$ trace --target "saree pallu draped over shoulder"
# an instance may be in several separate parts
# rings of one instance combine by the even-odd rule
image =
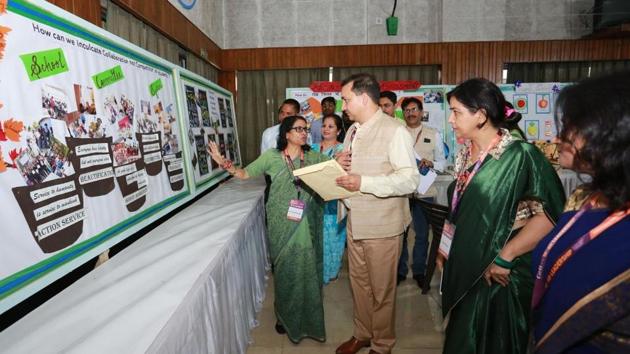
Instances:
[[[449,220],[457,226],[449,256],[444,268],[442,308],[443,314],[447,318],[446,339],[443,353],[472,354],[510,353],[517,354],[526,352],[528,343],[530,304],[533,285],[533,278],[530,272],[531,252],[514,259],[515,266],[511,271],[509,284],[505,288],[495,282],[489,287],[483,277],[486,268],[491,264],[508,241],[521,230],[512,230],[520,201],[533,199],[541,204],[546,215],[554,224],[561,212],[565,199],[561,183],[555,170],[536,147],[521,140],[513,140],[499,156],[491,155],[487,156],[477,174],[472,180],[461,197],[460,203],[455,215],[449,215]],[[451,195],[454,186],[448,187]]]
[[[542,269],[542,277],[548,286],[538,304],[533,308],[534,340],[535,354],[580,353],[630,353],[630,237],[630,216],[626,216],[618,222],[587,243],[580,242],[582,236],[599,227],[613,213],[608,209],[594,209],[586,212],[571,225],[555,244],[549,245],[557,235],[577,215],[576,211],[565,212],[561,217],[556,228],[539,243],[533,253],[533,261],[532,274],[536,274],[544,253],[549,248],[548,258]],[[566,250],[572,249],[579,243],[584,245],[570,257],[562,257]],[[565,260],[550,279],[549,274],[555,263],[561,259]]]
[[[256,176],[265,173],[270,174],[272,182],[266,207],[268,226],[269,251],[274,270],[275,310],[278,320],[284,327],[290,340],[295,343],[307,337],[320,341],[326,341],[322,295],[323,252],[322,237],[323,200],[302,183],[301,187],[300,198],[305,204],[305,210],[302,219],[298,222],[286,219],[290,201],[299,197],[293,176],[285,161],[282,153],[275,149],[270,149],[245,168],[250,176]],[[312,150],[304,153],[304,165],[307,166],[324,161],[329,158]],[[299,156],[293,162],[294,166],[300,166]]]

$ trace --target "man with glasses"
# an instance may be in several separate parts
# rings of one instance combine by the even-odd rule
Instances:
[[[370,353],[389,354],[395,343],[395,309],[397,264],[400,254],[401,236],[411,220],[407,195],[414,192],[419,183],[419,174],[414,157],[411,137],[402,123],[383,113],[378,106],[380,90],[378,81],[370,74],[356,74],[342,81],[343,109],[354,122],[346,134],[343,152],[337,155],[337,160],[349,174],[336,179],[338,185],[350,191],[359,191],[358,195],[345,199],[339,209],[347,210],[347,243],[350,281],[353,298],[354,331],[352,337],[337,348],[336,354],[353,354],[365,347],[370,347]]]
[[[298,115],[300,111],[300,105],[298,101],[294,99],[286,99],[279,108],[278,113],[278,124],[275,125],[264,130],[262,136],[260,150],[261,154],[267,150],[272,148],[276,148],[279,132],[280,122],[281,124],[285,117],[291,116]]]
[[[408,130],[412,137],[414,149],[417,155],[416,160],[421,174],[426,174],[429,168],[440,171],[444,170],[446,163],[442,138],[437,130],[422,124],[425,114],[422,103],[417,97],[408,97],[403,100],[401,105]],[[412,252],[412,266],[413,278],[421,289],[425,280],[425,273],[428,243],[428,237],[429,225],[420,205],[413,196],[410,200],[410,204],[415,234],[415,240]],[[405,280],[408,272],[408,250],[407,246],[408,232],[404,232],[403,245],[401,254],[398,264],[397,284]],[[431,187],[426,194],[417,197],[433,201],[437,194],[435,187]]]

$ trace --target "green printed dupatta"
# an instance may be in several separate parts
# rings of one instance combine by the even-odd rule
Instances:
[[[510,238],[516,235],[520,230],[512,230],[520,200],[534,200],[540,202],[548,218],[555,223],[562,210],[565,198],[561,183],[555,170],[535,146],[513,138],[505,131],[498,147],[489,155],[463,194],[456,215],[449,215],[449,219],[457,226],[448,260],[445,264],[442,287],[443,291],[442,303],[443,315],[448,318],[444,353],[476,353],[480,354],[501,353],[526,353],[528,340],[530,305],[533,283],[533,278],[530,271],[531,252],[514,259],[515,266],[510,275],[510,283],[506,288],[494,283],[489,287],[482,275]],[[452,196],[454,183],[448,188]]]
[[[300,197],[304,201],[306,206],[301,222],[287,220],[287,213],[290,200],[297,199],[298,195],[293,176],[285,161],[283,153],[275,149],[270,149],[245,168],[251,178],[265,173],[271,176],[272,181],[266,207],[268,226],[268,235],[270,255],[274,270],[275,310],[277,318],[284,327],[290,340],[296,343],[305,337],[309,337],[319,341],[326,341],[322,296],[323,272],[323,242],[322,238],[323,200],[302,183]],[[326,156],[309,150],[304,155],[304,166],[311,165],[330,159]],[[297,169],[300,165],[299,156],[292,162]]]

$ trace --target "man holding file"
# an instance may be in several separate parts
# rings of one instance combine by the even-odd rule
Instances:
[[[353,296],[354,324],[354,336],[337,348],[337,354],[354,354],[364,347],[370,347],[370,353],[390,353],[395,343],[395,307],[397,264],[400,254],[401,236],[411,220],[409,209],[408,195],[415,191],[419,183],[419,174],[414,155],[412,137],[402,123],[389,117],[380,110],[378,104],[380,93],[378,81],[370,74],[354,74],[342,82],[343,109],[354,123],[346,134],[343,152],[337,155],[337,160],[349,174],[336,179],[337,185],[357,194],[342,200],[344,208],[348,212],[347,239],[350,281]]]

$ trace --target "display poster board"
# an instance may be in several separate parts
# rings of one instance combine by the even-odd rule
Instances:
[[[395,114],[397,118],[404,122],[403,113],[401,107],[402,100],[407,97],[417,97],[423,104],[424,115],[422,119],[424,124],[438,130],[444,138],[445,146],[445,154],[447,154],[447,160],[451,161],[454,144],[454,138],[451,130],[447,123],[447,118],[448,106],[446,100],[446,95],[447,89],[451,86],[441,85],[425,85],[416,90],[393,91],[398,97]],[[321,100],[326,97],[330,96],[336,98],[336,112],[341,116],[342,104],[340,92],[314,92],[309,88],[288,88],[286,91],[286,97],[295,99],[300,102],[301,108],[300,114],[307,118],[309,123],[322,118]]]
[[[557,96],[563,87],[568,85],[565,83],[523,83],[514,85],[501,85],[501,88],[507,100],[513,104],[515,110],[520,113],[523,117],[519,124],[529,141],[551,141],[557,134],[557,130],[554,118],[555,104]]]
[[[9,1],[5,9],[0,3],[0,197],[2,203],[0,244],[0,313],[112,245],[172,210],[190,197],[182,151],[183,139],[178,118],[173,65],[111,34],[45,2]]]
[[[550,141],[556,136],[557,130],[554,118],[555,102],[558,94],[562,88],[568,85],[567,83],[520,83],[512,85],[499,85],[507,101],[512,103],[515,108],[522,116],[519,126],[526,134],[528,141],[533,142]],[[448,121],[450,113],[446,95],[455,85],[423,85],[418,90],[404,91],[393,91],[398,97],[395,114],[398,119],[404,120],[401,104],[404,98],[412,96],[416,97],[422,101],[424,113],[423,124],[436,129],[441,133],[444,140],[446,157],[449,164],[453,165],[456,152],[459,148],[453,131]],[[285,97],[297,99],[301,105],[301,112],[310,122],[321,118],[321,101],[324,97],[331,96],[337,100],[337,112],[341,115],[341,101],[340,92],[314,92],[309,88],[287,88]]]
[[[182,110],[181,114],[187,137],[187,147],[189,151],[192,183],[198,191],[210,187],[217,177],[224,177],[226,173],[209,155],[206,148],[210,140],[214,141],[218,146],[223,156],[233,161],[235,165],[240,165],[241,161],[236,125],[233,96],[230,92],[195,74],[187,71],[182,71],[179,76],[179,84],[180,99]]]

